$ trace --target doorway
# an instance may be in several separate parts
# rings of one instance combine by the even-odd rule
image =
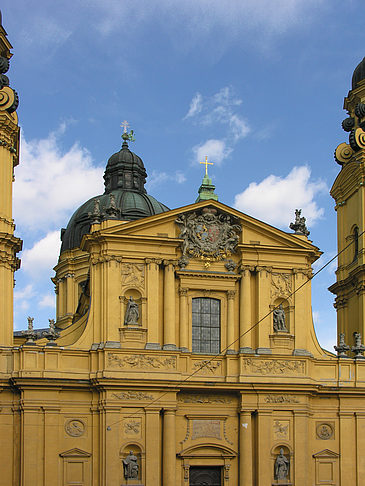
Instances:
[[[191,466],[189,470],[189,486],[222,486],[222,468],[218,466],[211,466],[207,467],[203,466]]]

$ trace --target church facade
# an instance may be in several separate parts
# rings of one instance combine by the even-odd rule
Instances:
[[[92,198],[77,209],[66,228],[61,231],[62,247],[54,278],[57,297],[57,319],[44,329],[34,329],[31,317],[27,331],[13,332],[13,283],[22,241],[15,237],[12,210],[13,171],[19,160],[18,98],[6,75],[12,50],[4,28],[0,27],[0,340],[0,485],[108,486],[112,485],[179,486],[363,485],[365,473],[365,363],[362,340],[365,332],[365,254],[364,249],[365,147],[365,60],[354,71],[352,88],[344,104],[349,116],[342,124],[350,139],[336,148],[336,161],[342,166],[331,192],[335,200],[338,219],[339,263],[336,282],[330,289],[336,296],[339,338],[336,355],[321,348],[315,335],[311,310],[312,265],[322,253],[308,238],[308,232],[299,211],[289,234],[218,202],[207,170],[196,203],[171,210],[147,193],[144,186],[147,175],[143,162],[128,146],[129,133],[124,133],[122,149],[110,157],[105,172],[105,193]]]

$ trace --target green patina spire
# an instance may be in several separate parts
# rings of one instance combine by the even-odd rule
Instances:
[[[199,202],[204,200],[208,200],[212,199],[218,201],[218,195],[214,193],[215,187],[212,183],[212,180],[208,175],[207,165],[213,165],[213,163],[207,161],[207,155],[205,158],[205,162],[200,162],[200,164],[204,164],[205,166],[205,174],[203,178],[201,186],[200,186],[198,191],[199,195],[195,202]]]

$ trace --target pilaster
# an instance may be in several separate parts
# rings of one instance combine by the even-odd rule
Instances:
[[[163,422],[163,486],[176,486],[176,409],[164,409]]]
[[[250,332],[249,330],[253,323],[252,324],[251,295],[251,267],[243,266],[245,267],[241,267],[240,298],[240,319],[239,323],[240,345],[240,352],[245,353],[252,353],[252,338],[253,332]]]
[[[145,408],[146,420],[146,484],[156,485],[160,484],[161,479],[160,476],[160,466],[161,462],[160,451],[161,446],[160,441],[160,408],[149,408]]]
[[[269,313],[270,291],[270,283],[271,285],[270,277],[271,269],[268,267],[256,267],[257,299],[257,315],[259,323],[255,328],[256,338],[256,352],[259,354],[269,354],[271,353],[269,337],[271,328],[271,315],[266,315]]]
[[[159,265],[161,264],[161,260],[153,259],[146,259],[147,272],[147,294],[148,298],[147,305],[147,319],[148,333],[146,349],[161,349],[159,334],[159,299],[160,295],[159,288]]]
[[[253,437],[252,424],[252,411],[240,411],[239,424],[239,474],[240,482],[239,486],[252,486],[253,482],[253,478],[252,473],[253,473],[252,462],[253,446],[252,441]]]
[[[230,289],[227,293],[228,304],[227,309],[227,354],[231,354],[235,353],[235,349],[234,336],[235,329],[234,308],[236,291]]]
[[[175,318],[175,275],[174,262],[166,260],[164,262],[164,334],[164,340],[163,349],[176,349],[176,333],[175,329],[176,325]]]
[[[188,290],[185,288],[180,288],[179,291],[180,300],[179,305],[180,316],[179,323],[180,341],[179,346],[182,351],[188,351],[188,331],[189,331],[188,327],[189,323],[187,315],[188,310],[187,303],[187,294]]]

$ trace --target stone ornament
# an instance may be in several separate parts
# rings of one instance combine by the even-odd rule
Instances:
[[[282,439],[289,440],[289,421],[283,421],[275,420],[273,427],[275,439]]]
[[[339,341],[337,346],[334,346],[334,348],[337,352],[337,354],[339,358],[347,358],[347,351],[349,351],[350,347],[345,342],[345,335],[344,333],[340,333],[339,336]]]
[[[284,455],[284,451],[282,447],[275,461],[274,471],[275,473],[275,479],[279,480],[285,480],[288,478],[289,474],[289,470],[290,462],[288,458]]]
[[[139,307],[137,303],[134,300],[132,296],[131,295],[128,301],[124,322],[125,325],[138,325],[139,313]]]
[[[364,355],[363,354],[365,350],[365,346],[362,344],[361,339],[362,341],[361,334],[357,332],[355,332],[353,333],[355,345],[351,347],[351,350],[354,354],[355,359],[364,359]]]
[[[317,425],[316,430],[317,437],[322,440],[328,440],[334,437],[334,429],[332,425],[328,423],[321,423]]]
[[[125,479],[137,479],[139,470],[138,459],[136,455],[134,455],[133,451],[130,451],[126,458],[121,462],[123,462],[124,476]]]
[[[341,143],[336,149],[334,155],[335,161],[340,165],[342,165],[350,161],[353,155],[354,155],[354,151],[350,145],[346,143]]]
[[[241,231],[241,227],[233,217],[227,214],[220,212],[216,209],[211,207],[206,207],[199,212],[195,212],[180,214],[175,221],[179,226],[181,231],[179,236],[183,241],[181,245],[182,258],[186,267],[186,261],[190,258],[199,258],[203,260],[206,267],[210,266],[211,262],[221,260],[226,258],[235,252],[239,239],[239,235]]]
[[[293,292],[292,289],[292,278],[291,274],[287,273],[278,273],[272,272],[271,277],[271,281],[272,285],[271,290],[271,299],[273,300],[276,298],[290,298]]]
[[[295,221],[294,223],[290,223],[289,228],[296,232],[294,233],[296,234],[303,235],[308,237],[310,233],[306,225],[306,218],[301,216],[301,209],[296,209],[295,212]]]
[[[65,426],[65,430],[68,435],[72,437],[80,437],[85,433],[85,429],[86,429],[85,425],[81,420],[77,419],[71,419],[66,422]]]
[[[273,310],[273,327],[275,332],[288,332],[288,330],[285,324],[285,312],[281,303],[278,307]]]

